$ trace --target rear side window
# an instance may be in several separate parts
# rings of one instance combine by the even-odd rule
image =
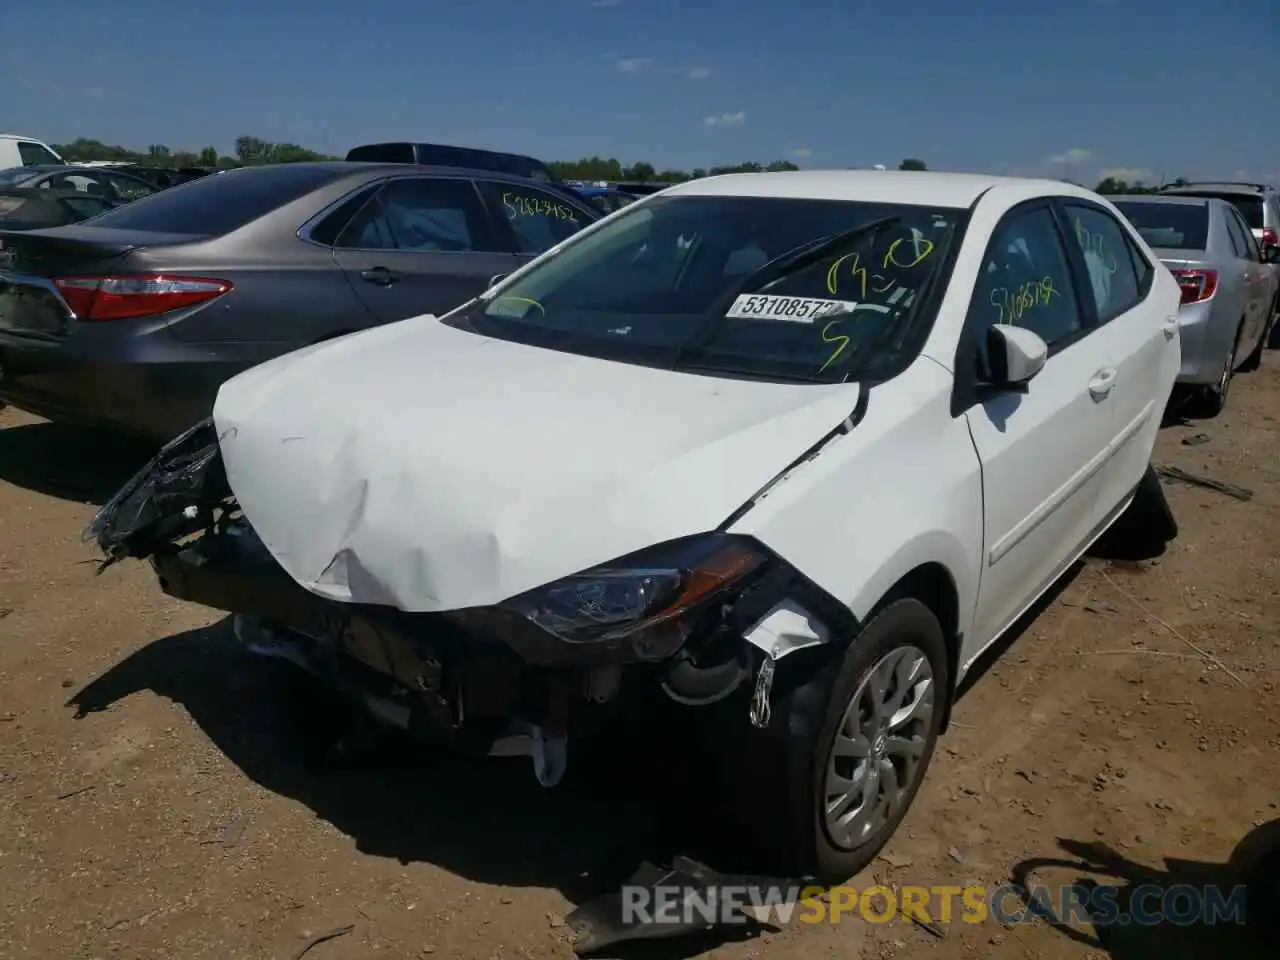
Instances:
[[[1254,237],[1237,212],[1228,209],[1226,222],[1233,239],[1233,245],[1236,249],[1237,256],[1243,259],[1258,261],[1260,257]]]
[[[231,232],[337,179],[342,173],[331,169],[292,164],[281,164],[225,172],[178,185],[109,212],[94,222],[104,228],[170,233],[196,233],[213,236]]]
[[[1139,201],[1118,201],[1114,204],[1125,216],[1150,247],[1191,250],[1206,250],[1209,224],[1208,204],[1202,203]]]
[[[57,164],[61,162],[57,156],[40,144],[28,141],[17,141],[17,147],[23,166],[30,166],[48,164]]]
[[[1071,232],[1082,253],[1100,324],[1106,323],[1135,306],[1141,299],[1139,280],[1125,232],[1119,223],[1103,210],[1068,203],[1065,207]]]
[[[492,252],[496,250],[489,226],[488,216],[472,183],[462,180],[416,178],[395,181],[384,188],[362,208],[337,237],[336,247],[363,250],[394,250],[418,252]]]
[[[540,254],[573,235],[585,225],[585,221],[576,208],[560,198],[541,190],[516,184],[481,181],[480,187],[491,209],[500,212],[515,234],[518,251],[527,254]]]

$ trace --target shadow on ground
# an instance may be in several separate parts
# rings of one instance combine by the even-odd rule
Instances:
[[[1056,841],[1067,856],[1026,860],[1015,868],[1011,879],[1021,891],[1023,909],[1039,903],[1053,909],[1050,916],[1041,908],[1039,922],[1047,922],[1071,941],[1104,953],[1114,960],[1202,960],[1213,957],[1270,960],[1280,956],[1280,927],[1276,921],[1280,903],[1280,819],[1255,828],[1239,843],[1226,863],[1167,859],[1163,870],[1135,863],[1105,845],[1064,839]],[[1056,879],[1065,871],[1076,875],[1066,882],[1076,892],[1069,909]],[[1038,878],[1051,871],[1056,875],[1053,881]]]
[[[10,426],[0,430],[0,480],[35,492],[67,500],[100,504],[111,496],[155,454],[155,447],[98,429],[63,423],[37,422]]]
[[[708,860],[714,856],[689,826],[706,827],[699,815],[700,779],[692,761],[627,743],[574,770],[561,787],[549,791],[536,784],[529,759],[470,759],[431,750],[391,732],[379,738],[375,755],[336,766],[320,759],[352,726],[352,714],[341,700],[291,665],[250,654],[237,643],[228,618],[210,627],[169,636],[140,649],[79,691],[70,702],[80,718],[147,689],[181,704],[215,745],[254,781],[273,792],[300,801],[352,838],[361,852],[408,862],[427,861],[473,881],[496,885],[554,887],[577,905],[603,892],[615,892],[643,860],[666,864],[675,853]],[[713,944],[750,934],[749,928],[719,928],[712,936],[626,945],[625,956],[692,956]]]

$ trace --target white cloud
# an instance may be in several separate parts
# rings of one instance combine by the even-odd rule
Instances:
[[[600,8],[615,7],[620,5],[621,0],[591,0],[588,6],[595,8]]]
[[[688,78],[692,80],[703,80],[709,78],[713,72],[709,68],[703,67],[692,67],[687,72]]]
[[[1142,168],[1112,168],[1099,171],[1099,179],[1112,179],[1131,183],[1142,182],[1148,184],[1153,184],[1157,178],[1153,171]]]
[[[1086,149],[1075,147],[1053,156],[1049,158],[1049,163],[1064,165],[1074,165],[1086,163],[1093,158],[1092,152]]]
[[[727,112],[713,116],[707,116],[704,120],[705,126],[740,126],[744,124],[746,119],[746,111],[740,110],[734,113]]]
[[[809,158],[812,154],[812,150],[807,147],[799,147],[791,149],[790,153],[793,157],[800,158]]]
[[[651,58],[645,57],[630,57],[628,58],[621,58],[616,61],[616,68],[619,72],[630,73],[634,73],[638,72],[652,62]]]

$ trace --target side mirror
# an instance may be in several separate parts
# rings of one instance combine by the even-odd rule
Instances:
[[[487,288],[492,288],[505,280],[508,274],[495,274],[488,280]]]
[[[1270,245],[1262,248],[1262,263],[1275,264],[1280,263],[1280,246]]]
[[[986,382],[990,387],[1026,392],[1029,383],[1043,368],[1047,360],[1048,346],[1039,336],[1030,330],[1006,324],[993,324],[987,331],[987,359]]]

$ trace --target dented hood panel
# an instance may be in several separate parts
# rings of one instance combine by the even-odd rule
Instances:
[[[310,347],[249,370],[223,385],[214,410],[228,482],[246,516],[278,563],[303,587],[333,600],[390,605],[414,613],[486,605],[664,540],[713,529],[855,409],[858,385],[795,385],[733,380],[611,362],[481,337],[422,316]]]

